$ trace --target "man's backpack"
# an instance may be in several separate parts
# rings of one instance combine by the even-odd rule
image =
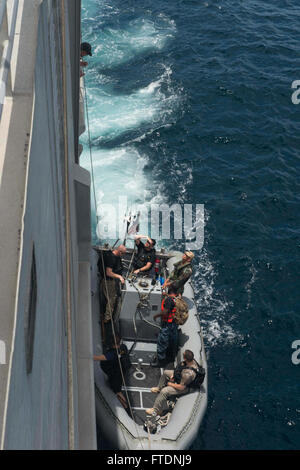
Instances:
[[[188,310],[188,306],[187,303],[181,298],[177,297],[174,299],[176,303],[176,310],[174,318],[175,323],[178,325],[183,325],[187,321],[189,314]]]
[[[205,378],[206,372],[204,368],[202,366],[198,365],[198,369],[191,368],[195,373],[196,371],[196,376],[192,383],[189,386],[194,389],[196,389],[200,388]]]

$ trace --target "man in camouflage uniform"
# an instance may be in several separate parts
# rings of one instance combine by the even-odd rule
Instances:
[[[182,257],[182,260],[174,264],[174,269],[171,274],[169,278],[164,282],[163,288],[170,288],[178,295],[182,295],[184,290],[184,286],[192,274],[192,270],[191,263],[195,255],[190,251],[185,251]]]

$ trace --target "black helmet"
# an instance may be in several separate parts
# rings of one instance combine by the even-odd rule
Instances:
[[[92,56],[92,48],[90,44],[86,42],[85,42],[81,44],[81,51],[85,51],[88,55]]]

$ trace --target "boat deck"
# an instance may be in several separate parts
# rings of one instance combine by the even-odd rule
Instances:
[[[156,353],[156,343],[137,343],[130,356],[132,366],[127,372],[125,376],[125,384],[122,388],[124,395],[127,392],[134,418],[137,423],[142,424],[145,422],[146,416],[145,409],[153,407],[154,402],[157,395],[151,392],[151,388],[157,386],[164,369],[151,367],[150,363],[154,360]],[[175,364],[171,362],[164,368],[167,369],[173,369]],[[124,342],[127,346],[129,351],[133,344],[133,342]]]

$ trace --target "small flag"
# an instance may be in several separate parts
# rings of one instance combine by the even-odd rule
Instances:
[[[140,211],[134,218],[133,224],[132,224],[127,233],[129,234],[127,235],[134,235],[139,231],[139,227]]]

